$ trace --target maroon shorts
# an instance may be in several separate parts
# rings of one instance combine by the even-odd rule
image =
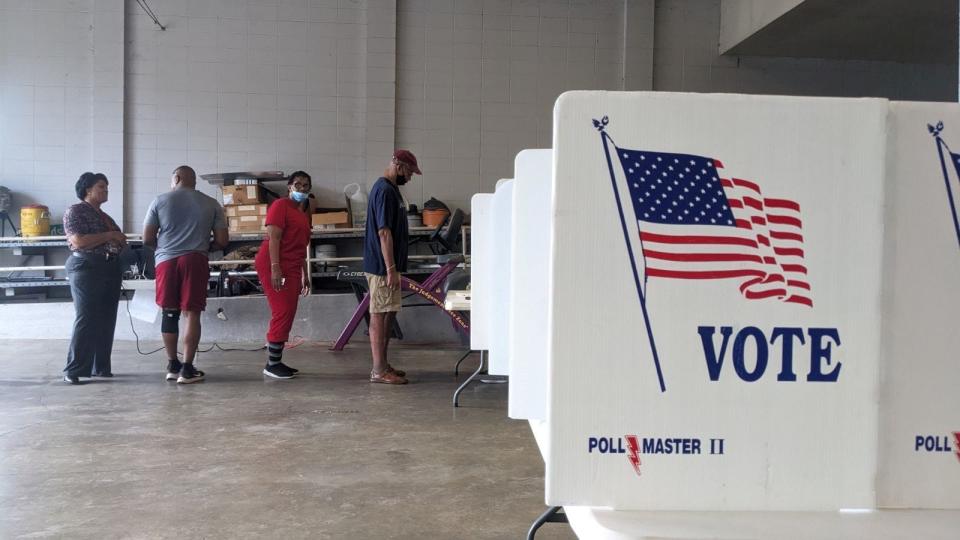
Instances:
[[[203,311],[206,306],[209,271],[208,259],[205,254],[197,253],[189,253],[163,262],[157,265],[155,270],[156,286],[156,304],[163,309],[178,309],[184,311]]]

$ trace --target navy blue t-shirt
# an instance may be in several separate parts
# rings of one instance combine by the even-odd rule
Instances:
[[[383,259],[378,231],[384,228],[390,229],[393,240],[394,262],[399,273],[407,270],[408,238],[408,224],[403,200],[398,188],[386,179],[381,176],[374,185],[369,195],[365,236],[363,270],[367,273],[379,275],[387,275],[386,266]]]

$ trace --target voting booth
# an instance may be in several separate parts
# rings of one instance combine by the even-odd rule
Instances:
[[[511,335],[512,331],[509,315],[511,280],[511,237],[513,230],[512,224],[513,188],[515,183],[514,179],[501,179],[497,184],[492,200],[492,248],[490,252],[491,292],[490,296],[491,306],[491,319],[488,351],[489,355],[488,371],[489,375],[509,375]]]
[[[552,166],[552,151],[548,149],[528,149],[518,153],[515,160],[512,214],[510,285],[508,308],[511,331],[509,347],[509,371],[510,383],[508,405],[508,414],[511,418],[544,420],[546,416],[547,324],[549,261]]]
[[[878,472],[878,505],[887,508],[960,508],[960,330],[960,229],[957,212],[960,206],[960,177],[958,171],[960,144],[960,107],[956,104],[891,102],[889,108],[886,165],[887,184],[884,226],[884,292],[880,410],[880,460]]]
[[[569,92],[555,106],[553,149],[520,151],[512,179],[499,182],[495,193],[475,197],[475,273],[490,272],[475,278],[474,302],[487,307],[492,373],[510,373],[509,417],[529,420],[546,465],[546,504],[564,507],[576,533],[593,538],[700,537],[705,536],[831,538],[841,536],[952,538],[960,523],[960,377],[958,320],[960,265],[960,108],[955,104],[890,102],[886,100],[655,93]]]
[[[551,505],[580,505],[649,510],[751,510],[827,511],[875,507],[878,460],[883,247],[883,218],[887,104],[885,100],[648,93],[572,92],[561,95],[554,110],[552,231],[549,252],[548,407],[549,441],[546,462],[546,502]]]
[[[493,194],[479,193],[471,197],[470,248],[471,281],[470,346],[472,350],[488,350],[490,346],[492,316],[493,264],[492,252],[493,248],[492,211]]]
[[[474,328],[484,324],[473,347],[491,350],[491,373],[510,374],[509,417],[530,420],[546,465],[546,504],[565,507],[578,534],[639,536],[717,534],[778,536],[800,525],[796,512],[812,512],[798,530],[812,538],[828,538],[840,531],[892,538],[905,531],[945,539],[960,525],[960,392],[959,333],[960,277],[960,108],[955,104],[890,102],[886,100],[655,93],[569,92],[555,106],[553,149],[520,151],[512,179],[499,181],[496,192],[473,197]]]
[[[489,351],[488,373],[495,375],[509,375],[509,353],[511,329],[508,313],[510,300],[511,270],[510,259],[513,183],[509,178],[498,182],[495,194],[475,194],[471,200],[471,350]]]

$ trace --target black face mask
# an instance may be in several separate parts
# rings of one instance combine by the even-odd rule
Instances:
[[[402,186],[406,184],[409,180],[409,177],[405,176],[401,176],[397,175],[396,180],[398,186]]]

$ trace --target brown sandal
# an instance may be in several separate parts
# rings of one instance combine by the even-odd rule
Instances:
[[[371,371],[369,382],[374,383],[398,385],[408,384],[408,380],[400,376],[394,372],[389,371],[385,371],[379,375]]]
[[[388,372],[393,373],[400,377],[405,377],[406,373],[405,371],[396,369],[392,366],[388,364],[386,370],[384,371]]]

